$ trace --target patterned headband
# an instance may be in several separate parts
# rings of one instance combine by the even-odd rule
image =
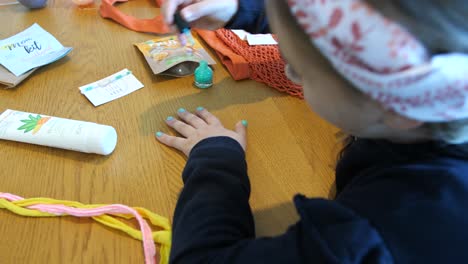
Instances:
[[[380,103],[385,107],[402,115],[416,120],[430,122],[440,122],[468,118],[468,55],[458,53],[430,56],[424,46],[414,37],[400,25],[387,19],[362,1],[354,0],[288,0],[291,11],[299,24],[309,36],[311,41],[331,63],[335,69],[358,89]]]

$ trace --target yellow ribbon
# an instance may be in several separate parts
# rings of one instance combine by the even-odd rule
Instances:
[[[68,216],[66,215],[58,215],[47,213],[32,209],[24,208],[29,206],[41,204],[58,204],[78,208],[95,208],[105,206],[108,204],[84,204],[74,201],[58,200],[46,198],[34,198],[12,201],[0,198],[0,209],[6,209],[18,215],[30,217],[53,217]],[[171,226],[169,220],[144,208],[138,207],[131,207],[134,209],[144,218],[149,220],[153,226],[160,228],[162,230],[154,231],[153,230],[152,235],[154,242],[160,245],[160,257],[159,264],[168,264],[171,242]],[[122,231],[131,237],[138,240],[142,241],[142,235],[141,231],[132,227],[116,218],[117,217],[128,219],[136,218],[130,214],[105,214],[103,215],[90,217],[94,220],[108,227]]]

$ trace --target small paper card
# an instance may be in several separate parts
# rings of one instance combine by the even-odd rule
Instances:
[[[145,86],[127,69],[121,71],[114,74],[103,79],[84,86],[79,87],[81,93],[87,97],[95,107],[114,100],[129,94]]]
[[[235,34],[242,40],[246,40],[248,35],[249,35],[251,34],[246,31],[241,29],[232,29],[231,31]]]
[[[259,45],[276,45],[278,44],[274,39],[271,34],[248,34],[246,37],[248,42],[250,46]]]
[[[67,55],[72,49],[64,46],[48,32],[41,28],[37,23],[27,29],[9,38],[0,41],[0,63],[17,77],[27,72],[32,69],[51,63]]]

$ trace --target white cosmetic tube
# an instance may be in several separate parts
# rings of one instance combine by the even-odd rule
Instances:
[[[37,114],[18,111],[8,109],[0,115],[0,139],[9,140],[46,146],[88,153],[94,153],[104,155],[112,153],[116,146],[117,140],[117,135],[116,131],[113,127],[90,122],[86,122]]]

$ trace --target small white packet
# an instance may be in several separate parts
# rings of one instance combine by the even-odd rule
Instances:
[[[242,40],[247,40],[247,35],[249,35],[251,34],[245,31],[246,30],[232,29],[231,31],[235,34]]]
[[[247,40],[250,46],[261,45],[276,45],[278,44],[274,39],[271,34],[249,34],[245,37],[247,37]]]
[[[79,87],[82,94],[85,95],[94,106],[98,106],[114,100],[129,94],[145,86],[127,69],[123,70],[105,78],[87,85]]]

